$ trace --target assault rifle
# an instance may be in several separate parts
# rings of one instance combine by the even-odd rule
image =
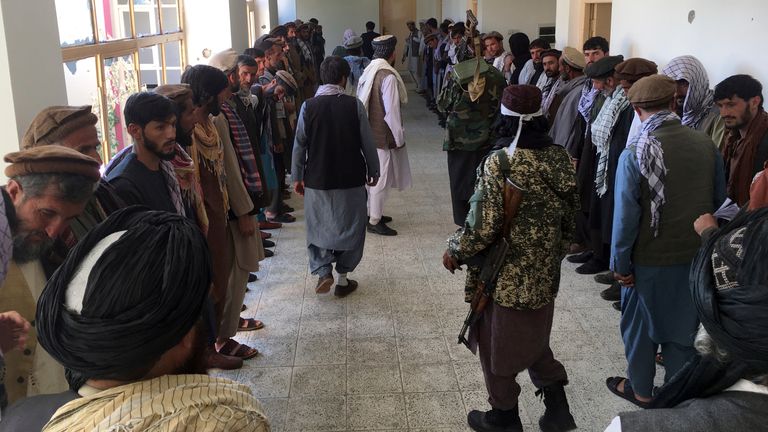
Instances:
[[[509,247],[507,240],[511,230],[513,220],[519,211],[523,196],[523,190],[506,177],[504,188],[504,219],[502,232],[499,238],[485,250],[484,256],[475,256],[464,262],[472,266],[482,260],[480,275],[471,302],[471,306],[458,337],[458,343],[471,347],[465,336],[470,326],[476,323],[487,306],[488,302],[492,300],[499,274],[504,264]]]

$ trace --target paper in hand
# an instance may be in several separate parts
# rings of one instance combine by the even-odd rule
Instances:
[[[733,219],[737,215],[740,210],[739,206],[729,198],[726,199],[717,211],[712,215],[718,219],[723,219],[729,221]]]

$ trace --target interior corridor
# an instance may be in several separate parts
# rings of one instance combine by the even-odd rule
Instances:
[[[344,299],[314,293],[316,278],[308,273],[302,199],[295,194],[288,203],[296,209],[297,222],[274,232],[275,256],[265,261],[245,300],[249,309],[242,316],[263,320],[265,329],[238,334],[238,339],[260,350],[261,354],[238,371],[217,373],[250,385],[271,419],[273,431],[351,431],[374,430],[423,431],[467,431],[466,414],[470,409],[489,409],[479,360],[455,339],[469,306],[463,302],[463,273],[452,275],[442,267],[441,259],[447,237],[453,230],[445,153],[441,149],[443,131],[421,97],[411,91],[403,113],[414,187],[404,192],[391,191],[386,213],[394,218],[390,226],[400,233],[393,238],[367,234],[364,261],[350,277],[360,282],[358,290]],[[602,287],[588,277],[574,273],[574,265],[564,262],[560,294],[557,300],[551,344],[557,358],[565,364],[571,382],[565,389],[580,431],[602,431],[619,411],[633,410],[633,406],[612,395],[604,385],[606,377],[625,374],[625,361],[619,331],[619,313],[598,296]],[[526,374],[521,376],[521,417],[526,430],[539,431],[538,420],[545,410]]]

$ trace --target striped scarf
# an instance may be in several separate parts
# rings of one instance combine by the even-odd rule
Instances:
[[[5,205],[4,191],[0,191],[0,285],[1,287],[7,273],[8,266],[12,256],[12,243],[13,243],[10,225],[10,221],[7,216]]]
[[[240,170],[243,181],[246,188],[249,193],[260,193],[263,189],[262,182],[258,171],[257,164],[246,128],[232,107],[225,101],[221,106],[221,111],[225,116],[228,123],[233,141],[233,145],[237,153]]]
[[[590,116],[592,108],[599,93],[599,91],[593,88],[591,79],[587,79],[582,90],[581,98],[580,98],[578,106],[578,110],[587,123],[589,123],[591,119]]]
[[[564,84],[563,80],[559,78],[549,82],[542,92],[543,94],[542,110],[544,115],[548,115],[549,109],[557,93]]]
[[[596,148],[598,159],[595,182],[597,194],[600,198],[607,192],[608,186],[606,181],[609,155],[611,134],[619,118],[620,113],[626,109],[630,104],[622,87],[618,86],[610,97],[607,98],[603,106],[591,127],[592,137],[592,141]]]
[[[641,131],[631,142],[629,146],[634,146],[636,158],[642,175],[648,182],[651,198],[651,226],[654,230],[654,237],[658,236],[661,208],[665,202],[664,187],[664,180],[667,170],[664,163],[662,145],[651,133],[657,129],[663,122],[672,120],[681,121],[676,114],[669,111],[662,111],[654,114],[644,122]]]
[[[696,129],[700,126],[702,121],[712,109],[714,105],[713,91],[709,87],[709,81],[707,72],[702,63],[697,58],[687,55],[672,59],[668,65],[662,71],[662,73],[676,80],[686,80],[689,85],[683,108],[682,123],[684,125]]]

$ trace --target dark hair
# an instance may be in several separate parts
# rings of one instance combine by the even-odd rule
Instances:
[[[247,48],[243,51],[243,55],[249,56],[255,59],[256,58],[261,58],[265,57],[265,52],[262,50],[258,48]]]
[[[238,68],[242,66],[254,67],[258,67],[258,65],[254,58],[252,56],[244,55],[239,55],[237,58],[237,66]]]
[[[21,185],[24,195],[24,199],[35,198],[43,196],[49,193],[56,198],[69,203],[82,203],[88,200],[91,196],[95,189],[97,182],[91,178],[82,175],[65,173],[33,173],[13,177],[12,179]]]
[[[322,84],[339,84],[342,80],[342,78],[349,76],[351,71],[349,64],[343,58],[335,56],[330,56],[323,61],[320,66],[320,76]]]
[[[529,49],[540,48],[546,50],[551,48],[550,44],[546,40],[539,38],[537,38],[532,41],[529,45]]]
[[[124,117],[125,125],[136,124],[143,128],[152,121],[165,121],[171,117],[176,115],[176,109],[175,105],[169,98],[153,92],[140,92],[132,95],[127,99],[124,109]]]
[[[227,77],[223,72],[216,68],[206,65],[196,65],[189,68],[182,74],[181,81],[183,83],[189,84],[193,94],[193,103],[197,106],[202,106],[208,103],[229,85]]]
[[[491,129],[494,136],[499,138],[512,137],[516,135],[517,129],[520,122],[520,117],[512,116],[499,115],[491,126]],[[530,131],[534,132],[547,133],[549,129],[549,123],[545,116],[537,116],[526,122],[523,122],[523,131]]]
[[[318,19],[314,18],[310,18],[309,21],[310,22],[314,23],[315,25],[319,24],[319,23]]]
[[[427,25],[433,28],[437,28],[438,27],[438,23],[436,19],[435,18],[431,18],[426,21],[426,25]]]
[[[458,36],[456,35],[464,36],[465,32],[465,29],[461,28],[457,28],[455,25],[451,30],[450,35],[451,38]]]
[[[717,101],[730,98],[736,96],[746,101],[756,96],[760,98],[760,103],[759,108],[762,109],[764,100],[762,93],[763,88],[761,83],[750,75],[742,74],[738,74],[727,78],[715,86],[714,93],[714,100]]]
[[[372,31],[375,27],[375,23],[371,21],[367,21],[369,22],[366,22],[365,26],[367,30]]]
[[[446,33],[450,30],[449,29],[450,24],[448,22],[444,22],[440,24],[439,28],[441,32]]]
[[[361,56],[362,52],[362,47],[358,47],[356,48],[350,48],[346,49],[346,51],[347,55],[354,56]]]
[[[609,42],[603,37],[599,36],[595,36],[588,39],[584,42],[583,47],[583,51],[600,49],[605,53],[609,53]]]

